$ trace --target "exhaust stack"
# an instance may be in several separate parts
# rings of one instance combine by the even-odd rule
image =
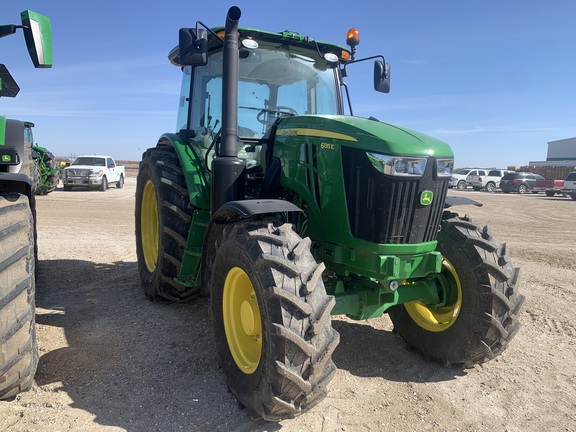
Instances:
[[[226,202],[245,199],[245,172],[246,166],[244,161],[238,158],[238,152],[237,148],[238,142],[238,64],[239,60],[238,53],[238,22],[242,12],[238,7],[234,6],[229,9],[226,20],[224,42],[223,60],[222,105],[222,135],[219,156],[212,161],[211,208],[212,215]]]

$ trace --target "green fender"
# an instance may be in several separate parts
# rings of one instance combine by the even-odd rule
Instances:
[[[202,258],[204,236],[210,220],[210,187],[206,178],[203,158],[190,142],[173,133],[165,133],[159,140],[157,146],[169,146],[173,147],[178,158],[183,172],[188,191],[190,203],[196,207],[193,213],[186,246],[179,273],[175,278],[176,282],[184,286],[193,287],[200,285],[200,265]]]
[[[208,183],[205,176],[204,162],[200,155],[188,141],[173,133],[167,133],[162,135],[158,142],[157,146],[163,146],[167,145],[173,147],[179,159],[185,178],[188,190],[190,201],[196,208],[210,210],[210,192]]]

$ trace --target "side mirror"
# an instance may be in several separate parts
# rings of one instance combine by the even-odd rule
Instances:
[[[376,60],[374,63],[374,87],[375,91],[386,93],[389,93],[390,89],[390,65],[386,62],[381,61],[383,60]]]
[[[24,35],[28,50],[33,63],[36,68],[48,68],[52,67],[52,34],[50,17],[28,10],[24,10],[21,14],[22,25],[24,26]]]
[[[0,64],[0,97],[15,97],[18,93],[20,89],[19,87],[7,69],[4,64]]]
[[[179,63],[183,66],[203,66],[207,64],[207,54],[208,50],[207,41],[207,30],[191,28],[181,28],[179,31]]]

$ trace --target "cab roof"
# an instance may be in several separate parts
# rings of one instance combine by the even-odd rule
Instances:
[[[339,45],[325,42],[317,41],[307,36],[302,35],[296,31],[286,30],[282,32],[271,32],[263,30],[243,27],[239,27],[238,32],[240,41],[244,39],[252,39],[259,42],[276,43],[284,45],[288,45],[296,48],[300,47],[305,50],[313,50],[319,52],[321,56],[329,53],[333,53],[342,61],[351,56],[351,52],[349,49]],[[219,49],[223,46],[223,41],[213,35],[225,30],[225,26],[218,26],[210,29],[208,33],[208,50],[211,51]],[[179,47],[177,46],[170,51],[168,57],[171,63],[176,66],[182,66],[179,57]]]

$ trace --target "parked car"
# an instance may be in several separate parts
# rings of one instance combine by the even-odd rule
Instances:
[[[461,190],[466,189],[468,185],[466,181],[467,174],[473,169],[469,169],[461,169],[455,170],[449,182],[449,188],[456,188]]]
[[[576,171],[568,174],[568,175],[564,181],[563,186],[561,192],[569,196],[574,200],[576,200]]]
[[[493,169],[491,170],[478,170],[477,169],[478,173],[470,172],[467,177],[467,181],[473,188],[476,191],[483,189],[489,192],[493,192],[500,187],[500,182],[503,176],[508,173],[512,173],[514,171],[502,169]]]
[[[548,179],[544,180],[536,180],[536,188],[543,188],[546,196],[551,197],[557,194],[562,194],[562,190],[564,186],[564,180],[554,179]]]
[[[516,192],[522,194],[528,193],[530,192],[535,194],[545,190],[543,187],[537,187],[536,182],[540,180],[545,180],[543,176],[529,172],[520,172],[522,173],[512,172],[504,175],[500,182],[500,187],[504,193]]]

